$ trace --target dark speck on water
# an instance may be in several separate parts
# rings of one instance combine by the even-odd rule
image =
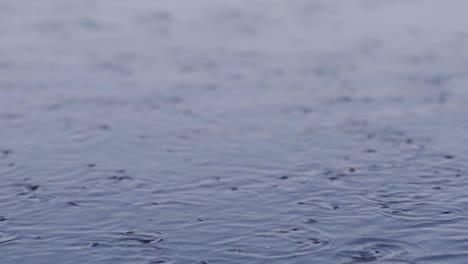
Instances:
[[[0,2],[0,264],[65,264],[236,263],[271,264],[334,263],[433,263],[466,264],[468,257],[468,132],[468,73],[468,1],[316,0],[230,0],[131,0],[38,0]]]
[[[30,191],[35,191],[39,189],[41,187],[38,185],[30,185],[28,184],[24,186]]]
[[[90,245],[90,247],[98,247],[99,245],[100,244],[96,242],[92,242]]]
[[[72,206],[79,206],[79,204],[78,203],[73,201],[69,201],[68,204]]]
[[[129,180],[133,179],[129,176],[110,176],[109,179],[112,179],[118,181]]]

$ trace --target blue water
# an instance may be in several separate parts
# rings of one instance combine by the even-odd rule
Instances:
[[[258,0],[214,1],[37,0],[33,1],[0,1],[0,263],[42,264],[55,263],[349,263],[468,263],[468,165],[468,122],[466,101],[468,97],[468,39],[466,1],[418,1]]]

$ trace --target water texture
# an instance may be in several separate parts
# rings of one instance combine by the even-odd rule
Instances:
[[[0,0],[0,257],[3,264],[214,263],[468,263],[468,148],[468,72],[468,2],[463,0],[438,1],[344,0],[157,0],[38,0],[30,1]]]

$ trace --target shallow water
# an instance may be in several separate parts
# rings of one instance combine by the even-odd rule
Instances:
[[[468,231],[467,158],[468,40],[466,0],[430,1],[246,0],[214,1],[37,0],[0,2],[0,247],[1,263],[351,263],[466,263],[468,259]]]

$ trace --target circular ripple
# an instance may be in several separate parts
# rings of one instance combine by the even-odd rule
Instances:
[[[413,220],[420,221],[429,220],[431,221],[449,219],[455,219],[459,209],[453,207],[446,204],[442,204],[434,202],[432,203],[423,202],[417,203],[413,203],[415,202],[410,200],[408,201],[403,201],[399,202],[391,201],[381,201],[378,203],[379,211],[382,215],[394,218],[401,218],[407,220]]]
[[[338,259],[345,261],[349,261],[349,263],[368,262],[379,261],[379,263],[385,262],[386,263],[412,263],[413,254],[419,250],[418,246],[398,240],[378,238],[360,238],[351,241],[346,244],[344,249],[337,252],[335,256]]]
[[[284,259],[307,255],[312,255],[316,257],[322,255],[327,255],[332,251],[335,246],[336,242],[332,239],[330,235],[322,231],[308,227],[300,226],[280,226],[258,232],[256,234],[240,239],[237,246],[228,250],[231,253],[239,254],[256,258],[257,259]]]

